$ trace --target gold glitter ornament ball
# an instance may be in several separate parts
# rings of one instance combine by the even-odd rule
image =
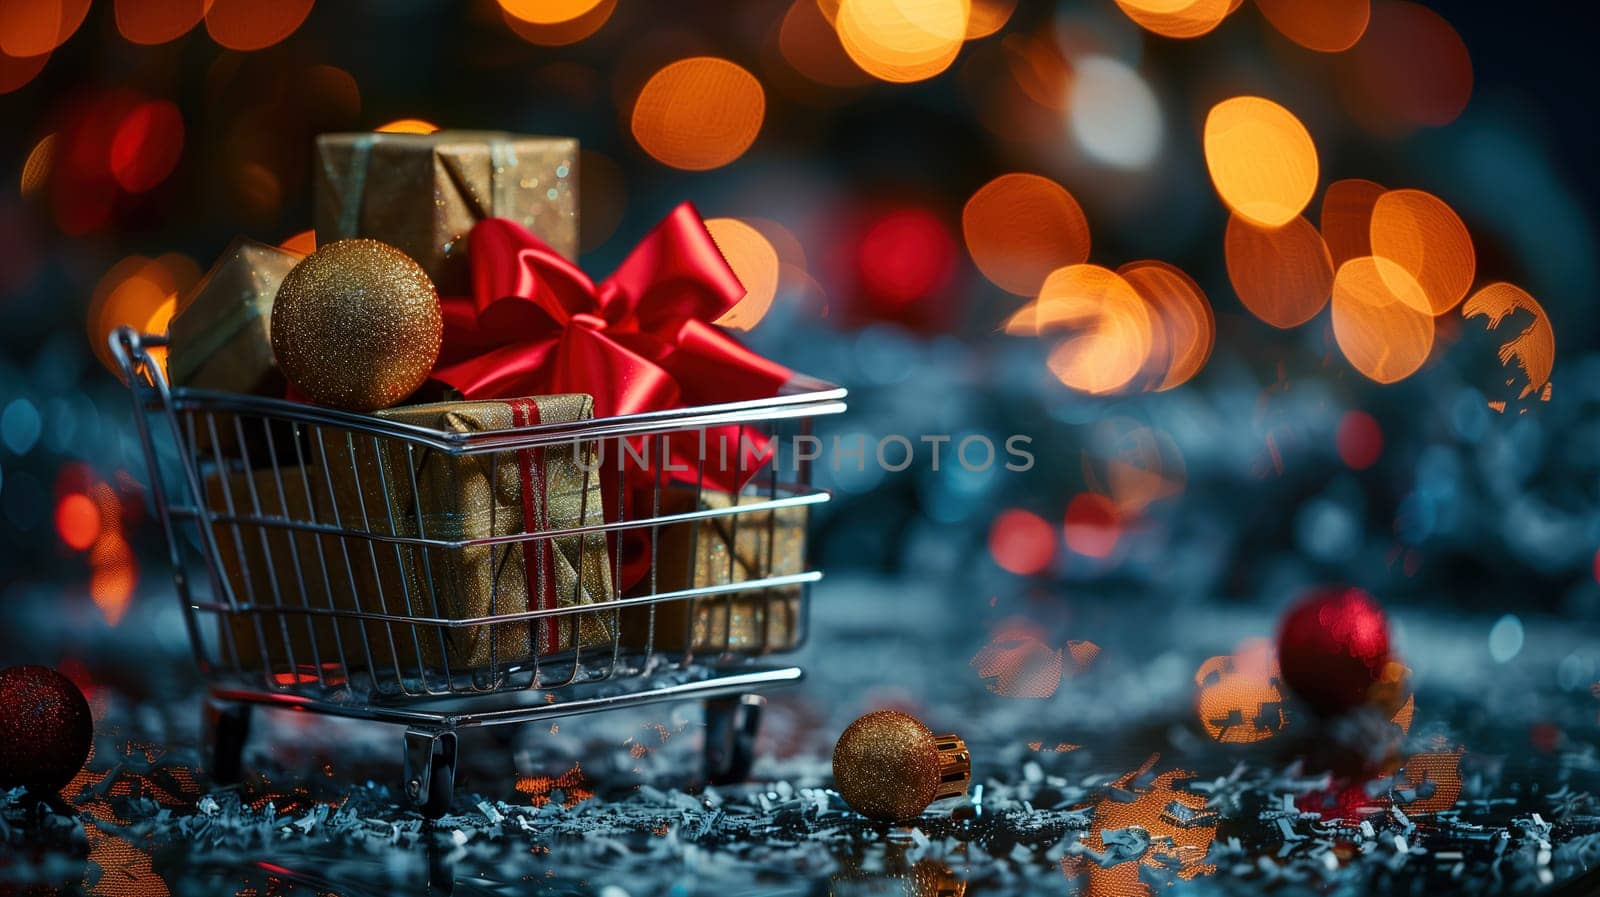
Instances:
[[[440,351],[443,323],[436,289],[424,270],[400,250],[373,239],[348,239],[324,245],[299,262],[282,280],[272,310],[271,337],[275,359],[285,376],[307,399],[322,405],[353,411],[372,411],[391,406],[417,389],[429,377]]]
[[[837,741],[832,761],[836,788],[849,806],[865,816],[888,822],[915,818],[935,800],[964,794],[970,781],[970,755],[963,740],[954,735],[937,736],[917,719],[897,711],[878,711],[864,715],[846,728]]]

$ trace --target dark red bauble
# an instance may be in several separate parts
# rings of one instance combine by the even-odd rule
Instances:
[[[1282,620],[1278,641],[1280,670],[1283,682],[1317,712],[1327,715],[1343,713],[1366,703],[1391,657],[1387,616],[1374,599],[1360,588],[1326,587],[1312,591],[1292,607]]]
[[[71,781],[89,756],[93,734],[93,721],[89,705],[80,690],[62,674],[45,666],[17,666],[0,670],[0,789],[28,786],[57,791]]]

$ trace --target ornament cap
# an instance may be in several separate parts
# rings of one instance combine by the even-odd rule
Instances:
[[[968,790],[971,779],[971,757],[965,741],[956,734],[935,735],[935,744],[938,752],[939,774],[939,783],[932,800],[937,800],[964,795]]]

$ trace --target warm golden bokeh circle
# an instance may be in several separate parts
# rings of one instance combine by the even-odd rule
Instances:
[[[1307,49],[1328,53],[1342,52],[1354,46],[1366,31],[1371,15],[1371,0],[1255,0],[1264,17],[1284,36]]]
[[[864,71],[881,80],[902,83],[924,80],[942,72],[954,62],[966,39],[971,13],[971,0],[841,0],[834,22],[841,43],[849,57]]]
[[[1426,361],[1434,343],[1434,317],[1425,310],[1428,300],[1421,286],[1399,265],[1384,258],[1368,256],[1351,260],[1338,269],[1333,287],[1332,320],[1336,343],[1349,362],[1365,376],[1380,383],[1394,383],[1414,373]]]
[[[975,265],[988,279],[1006,291],[1025,296],[1037,295],[1047,276],[1055,269],[1087,261],[1090,247],[1089,224],[1080,206],[1067,190],[1050,179],[1035,174],[1011,173],[996,177],[973,194],[963,209],[962,222],[965,241]]]
[[[98,282],[88,307],[87,322],[91,349],[104,365],[115,374],[120,372],[110,353],[108,340],[112,331],[121,326],[130,326],[142,333],[164,333],[175,310],[178,298],[199,279],[200,271],[194,260],[181,254],[169,253],[153,259],[137,255],[127,257],[112,267]],[[164,367],[166,350],[156,346],[151,356]]]
[[[150,2],[146,0],[115,0],[113,9],[117,30],[127,41],[143,45],[157,45],[171,41],[187,33],[200,23],[205,16],[210,0],[167,0],[163,2]]]
[[[1369,25],[1360,42],[1338,58],[1339,74],[1337,82],[1343,99],[1352,116],[1372,130],[1386,134],[1402,133],[1423,126],[1441,126],[1457,119],[1470,99],[1474,78],[1471,57],[1459,34],[1438,12],[1408,0],[1375,0]]]
[[[1350,259],[1373,254],[1370,233],[1373,208],[1387,189],[1379,184],[1365,179],[1344,179],[1331,183],[1324,192],[1320,218],[1320,229],[1336,268]]]
[[[1281,227],[1304,211],[1316,189],[1319,171],[1316,146],[1306,128],[1289,110],[1269,100],[1252,96],[1241,96],[1222,101],[1211,109],[1204,126],[1204,151],[1211,178],[1222,200],[1237,214],[1264,227]]]
[[[502,8],[503,18],[509,28],[526,42],[541,46],[563,46],[575,43],[592,35],[608,22],[617,6],[617,0],[600,0],[586,4],[587,8],[570,18],[553,22],[530,21],[513,14],[509,9]]]
[[[373,130],[383,133],[431,134],[440,130],[439,126],[423,119],[411,118],[405,118],[392,121],[378,127]]]
[[[260,3],[253,0],[207,0],[205,21],[208,32],[217,43],[229,49],[241,51],[260,50],[278,43],[298,29],[311,11],[314,0],[274,0],[270,3]]]
[[[645,84],[634,104],[631,125],[636,140],[645,151],[664,164],[686,170],[706,170],[726,165],[741,156],[755,140],[765,116],[765,96],[759,81],[747,70],[728,60],[704,56],[679,60],[659,70]]]
[[[51,53],[75,33],[86,17],[90,6],[89,0],[11,0],[0,4],[0,54],[19,59],[39,56]]]
[[[714,218],[705,220],[705,225],[721,253],[746,290],[744,297],[715,322],[731,329],[748,331],[761,321],[770,308],[776,295],[779,281],[780,263],[778,254],[770,242],[755,228],[737,218]]]
[[[1145,302],[1127,281],[1113,271],[1096,265],[1078,264],[1057,269],[1048,276],[1036,301],[1017,313],[1007,324],[1008,333],[1042,335],[1063,330],[1075,332],[1052,350],[1047,365],[1063,384],[1089,394],[1107,394],[1121,389],[1137,376],[1149,355],[1151,343],[1151,319]]]
[[[603,0],[498,0],[505,13],[522,21],[537,25],[555,25],[571,21],[592,11]]]
[[[1451,310],[1464,299],[1473,282],[1476,271],[1475,253],[1471,236],[1461,219],[1446,203],[1431,194],[1418,190],[1407,189],[1386,192],[1374,204],[1370,226],[1372,254],[1395,263],[1411,275],[1424,292],[1428,304],[1421,309],[1437,316]],[[1400,294],[1405,291],[1405,284],[1390,285]]]
[[[854,63],[844,50],[837,33],[815,0],[794,0],[779,26],[778,43],[780,53],[795,70],[818,84],[836,87],[856,87],[871,82],[871,78]]]
[[[1468,319],[1483,316],[1487,330],[1495,330],[1520,310],[1532,316],[1532,323],[1521,328],[1498,349],[1501,365],[1509,366],[1515,364],[1523,374],[1518,398],[1525,398],[1548,384],[1553,368],[1555,349],[1554,333],[1549,317],[1540,304],[1524,290],[1510,283],[1497,282],[1485,286],[1466,300],[1462,307],[1462,315]]]
[[[1200,37],[1214,30],[1239,4],[1233,0],[1116,0],[1117,5],[1129,19],[1148,31],[1168,38],[1185,39]]]
[[[1328,302],[1333,286],[1335,270],[1327,247],[1315,228],[1303,216],[1297,216],[1281,228],[1263,228],[1236,215],[1230,217],[1225,234],[1225,258],[1230,280],[1241,302],[1259,319],[1278,328],[1287,329],[1304,323],[1314,317]]]
[[[1145,379],[1155,391],[1169,390],[1186,382],[1201,370],[1208,360],[1215,342],[1215,315],[1203,291],[1195,280],[1176,266],[1158,260],[1143,260],[1122,265],[1117,271],[1146,302],[1152,319],[1150,351],[1144,369]]]
[[[967,30],[965,36],[966,40],[976,40],[998,32],[1009,20],[1016,10],[1019,0],[972,0]]]

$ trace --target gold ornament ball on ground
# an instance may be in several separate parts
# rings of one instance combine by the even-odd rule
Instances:
[[[954,735],[935,736],[925,725],[907,714],[895,711],[878,711],[861,716],[841,734],[832,757],[836,788],[849,806],[866,816],[888,822],[915,818],[935,800],[964,794],[970,781],[970,755],[963,740]]]
[[[436,288],[422,268],[400,250],[374,239],[349,239],[325,245],[299,262],[284,278],[273,305],[271,324],[272,349],[280,369],[297,390],[317,404],[353,411],[373,411],[393,405],[417,389],[430,375],[441,348],[443,321]]]

